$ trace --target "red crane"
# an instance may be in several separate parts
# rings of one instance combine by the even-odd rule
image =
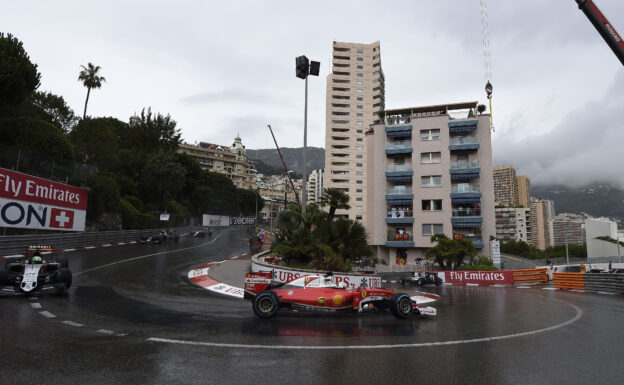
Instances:
[[[297,200],[297,203],[300,204],[299,194],[298,194],[296,190],[292,179],[290,175],[289,171],[282,154],[280,149],[275,138],[274,134],[270,125],[267,125],[270,131],[272,136],[278,152],[284,167],[286,175],[288,176],[290,183]]]
[[[579,7],[594,26],[612,50],[616,56],[624,66],[624,43],[621,36],[617,32],[611,23],[607,19],[592,0],[575,0]]]

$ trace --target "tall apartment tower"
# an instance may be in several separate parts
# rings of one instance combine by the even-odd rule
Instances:
[[[417,258],[425,258],[426,251],[435,245],[430,241],[433,234],[444,234],[450,238],[469,239],[481,255],[490,256],[489,244],[490,236],[496,235],[492,170],[492,154],[489,115],[474,115],[478,102],[461,103],[385,110],[385,124],[378,124],[367,133],[366,142],[369,159],[367,167],[368,186],[367,219],[366,227],[369,235],[369,244],[376,249],[377,258],[388,265],[414,264]]]
[[[516,178],[518,194],[518,203],[526,208],[530,208],[530,180],[528,176],[517,176]]]
[[[379,119],[379,112],[385,109],[385,81],[380,58],[380,43],[378,41],[371,44],[362,44],[333,42],[332,71],[327,78],[325,161],[325,188],[337,188],[347,192],[350,197],[351,210],[337,210],[336,215],[366,222],[367,187],[368,183],[366,175],[367,157],[365,146],[365,132]]]
[[[324,169],[313,170],[309,175],[306,187],[307,191],[307,202],[310,203],[320,203],[320,202],[324,187]]]
[[[510,206],[519,204],[517,183],[515,169],[511,166],[495,166],[493,172],[495,200],[497,205]]]

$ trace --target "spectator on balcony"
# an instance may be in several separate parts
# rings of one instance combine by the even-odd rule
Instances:
[[[405,212],[403,207],[399,207],[399,211],[398,216],[400,218],[404,218],[405,216]]]
[[[397,212],[395,207],[392,207],[391,211],[390,215],[391,213],[391,218],[397,218]]]

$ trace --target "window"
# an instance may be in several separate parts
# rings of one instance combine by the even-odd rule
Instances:
[[[431,176],[422,176],[421,179],[421,187],[440,187],[441,185],[441,176],[439,175],[435,175]]]
[[[363,89],[356,89],[356,93],[361,93],[359,94],[363,93]]]
[[[438,211],[442,210],[442,201],[443,200],[440,199],[436,200],[422,200],[422,210],[429,211]]]
[[[357,138],[356,141],[358,142],[362,142],[363,140],[363,138]]]
[[[363,101],[363,97],[357,97],[357,101]]]
[[[357,109],[363,109],[363,105],[357,105]]]
[[[363,49],[357,49],[357,54],[363,54]]]
[[[426,235],[443,234],[443,225],[441,224],[423,224],[422,227],[422,235]]]
[[[363,163],[356,163],[356,167],[363,167]]]
[[[426,130],[421,130],[420,133],[421,137],[421,141],[426,141],[439,140],[440,138],[440,129],[428,129]]]
[[[363,122],[361,121],[356,121],[356,125],[358,126],[362,126],[363,124]]]
[[[361,113],[356,113],[356,117],[363,117],[363,114]]]
[[[356,210],[361,210],[359,211],[363,210],[363,206],[356,206]]]
[[[363,146],[356,146],[356,150],[363,150]]]
[[[363,66],[361,65],[357,65],[357,69],[363,69]]]
[[[356,184],[363,184],[363,181],[361,180],[356,180]]]
[[[363,191],[363,189],[356,189],[357,194],[358,193],[362,193]]]
[[[379,69],[378,71],[373,72],[373,75],[379,75],[380,73]]]
[[[380,47],[374,47],[373,50],[373,52],[376,52],[380,50]]]
[[[363,131],[361,130],[356,130],[356,133],[363,133]]]
[[[363,81],[358,81],[356,82],[358,86],[359,84],[360,86],[363,85]]]
[[[362,215],[356,215],[356,220],[362,220],[363,219]]]
[[[363,60],[363,58],[361,57],[357,57],[357,61],[360,62],[364,61]]]
[[[378,59],[379,59],[380,55],[375,55],[374,57],[373,55],[373,60]]]
[[[363,155],[361,154],[356,154],[356,158],[359,159],[363,159]]]
[[[426,153],[421,153],[421,164],[429,164],[440,163],[441,161],[441,153],[439,152],[424,152]]]
[[[356,197],[356,201],[363,201],[363,198],[361,197]]]
[[[363,73],[357,73],[357,77],[363,77]]]
[[[363,176],[363,172],[361,171],[356,171],[356,175],[361,176]]]

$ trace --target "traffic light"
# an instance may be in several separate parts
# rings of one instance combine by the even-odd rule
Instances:
[[[305,56],[300,56],[296,58],[296,76],[302,79],[308,78],[307,77],[309,73],[309,61],[307,57]]]

